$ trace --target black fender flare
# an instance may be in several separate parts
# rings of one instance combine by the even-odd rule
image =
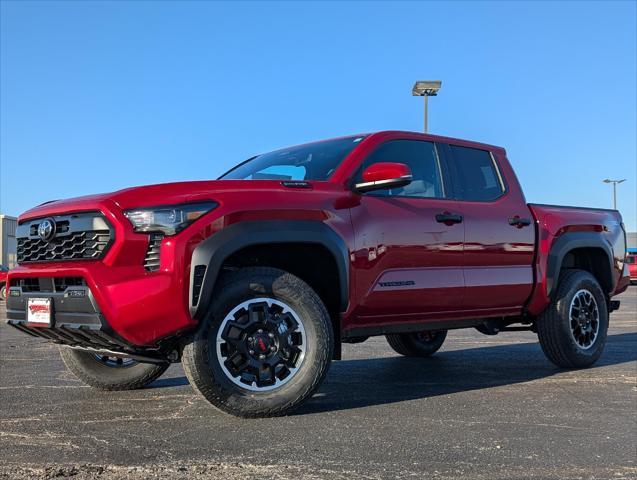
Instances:
[[[612,285],[613,259],[614,258],[611,246],[604,240],[599,232],[567,232],[559,237],[552,245],[549,253],[547,267],[547,295],[550,296],[557,283],[564,257],[572,250],[582,248],[598,248],[604,251],[608,260],[611,283]]]
[[[225,260],[234,253],[248,246],[276,243],[305,243],[322,245],[333,255],[338,269],[341,304],[340,309],[342,313],[347,310],[349,295],[349,252],[345,241],[331,228],[323,222],[307,220],[269,220],[267,221],[245,221],[236,223],[222,229],[199,243],[193,252],[190,271],[189,308],[191,316],[196,319],[202,319],[208,308],[218,276]],[[200,285],[198,294],[194,294],[195,285]]]

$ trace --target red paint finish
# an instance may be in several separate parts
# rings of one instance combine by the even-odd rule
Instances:
[[[540,313],[548,303],[546,273],[549,253],[556,239],[570,231],[592,231],[602,236],[614,253],[613,293],[620,293],[628,284],[628,268],[624,266],[625,247],[621,216],[613,211],[527,205],[503,148],[444,137],[406,132],[382,132],[366,136],[338,167],[328,181],[311,181],[308,188],[288,188],[275,180],[236,180],[185,182],[138,187],[110,193],[48,203],[25,212],[18,221],[82,211],[101,211],[115,228],[115,241],[103,260],[24,264],[9,272],[9,278],[83,276],[110,327],[134,345],[154,345],[159,339],[195,329],[196,321],[189,315],[188,300],[191,256],[198,243],[236,222],[267,220],[308,220],[325,223],[343,239],[349,254],[349,307],[342,315],[342,330],[419,322]],[[461,201],[449,194],[446,198],[378,197],[371,192],[361,195],[352,191],[351,183],[366,157],[384,142],[403,139],[450,144],[488,150],[495,158],[507,188],[503,196],[487,203]],[[142,268],[149,235],[135,233],[122,211],[132,208],[214,200],[219,206],[177,234],[162,240],[160,270],[151,273]],[[370,172],[366,181],[373,177],[407,173],[403,167],[388,163],[377,172]],[[461,223],[441,222],[436,216],[443,213],[462,216]],[[532,218],[529,226],[510,225],[509,218]]]
[[[501,197],[489,202],[459,202],[458,206],[464,217],[465,229],[464,258],[466,288],[465,295],[465,304],[470,310],[491,309],[495,298],[499,298],[498,307],[521,309],[530,295],[533,287],[533,263],[535,244],[535,232],[533,224],[521,227],[509,224],[509,219],[513,217],[532,219],[531,213],[527,205],[516,177],[503,151],[495,151],[494,158],[506,187]]]
[[[581,209],[570,207],[530,204],[531,212],[536,220],[539,237],[536,245],[537,253],[534,266],[535,270],[535,284],[532,297],[528,303],[528,312],[534,315],[541,313],[550,301],[548,294],[547,271],[549,254],[554,243],[562,235],[569,232],[594,232],[600,235],[613,252],[612,295],[616,295],[624,291],[630,282],[624,267],[626,254],[625,233],[619,212],[611,210]]]
[[[365,169],[362,175],[363,182],[377,182],[379,181],[396,179],[411,175],[411,171],[407,165],[401,163],[385,162],[383,163],[377,163],[372,165]]]
[[[424,199],[375,197],[371,195],[364,195],[359,206],[351,209],[352,220],[355,236],[354,262],[352,266],[352,275],[356,280],[356,296],[353,326],[370,326],[367,317],[374,316],[374,323],[394,322],[396,315],[432,313],[463,309],[464,283],[462,272],[464,226],[460,224],[449,226],[436,222],[435,215],[446,210],[453,210],[453,201]],[[401,281],[415,283],[399,289],[383,286],[383,283]],[[441,282],[436,282],[435,276],[445,269]]]

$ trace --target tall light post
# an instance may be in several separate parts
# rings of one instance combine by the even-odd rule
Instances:
[[[436,96],[438,92],[441,87],[441,81],[437,80],[438,81],[416,81],[412,90],[412,96],[424,96],[424,132],[427,133],[428,131],[428,96]]]
[[[602,181],[605,183],[612,183],[613,185],[613,209],[617,209],[616,189],[617,185],[618,184],[623,183],[627,179],[615,180],[610,179],[606,179]]]

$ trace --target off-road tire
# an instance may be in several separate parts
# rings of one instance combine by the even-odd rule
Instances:
[[[432,355],[440,349],[445,340],[447,334],[447,330],[441,330],[434,332],[422,332],[433,336],[432,340],[423,340],[421,332],[390,334],[386,335],[387,342],[394,351],[404,356],[413,357],[427,357]]]
[[[551,362],[560,367],[567,368],[581,368],[589,366],[596,362],[602,353],[606,342],[609,319],[607,305],[604,293],[597,280],[587,271],[572,269],[564,271],[560,276],[556,291],[549,305],[537,320],[536,325],[540,344],[545,355]],[[573,336],[571,329],[571,304],[577,292],[585,290],[594,296],[599,315],[599,329],[591,346],[586,349],[582,349]]]
[[[191,342],[184,349],[182,359],[184,370],[192,386],[215,407],[225,412],[239,417],[250,418],[279,416],[287,414],[312,395],[321,384],[331,363],[334,339],[330,317],[320,298],[309,285],[297,277],[285,271],[268,267],[250,267],[226,273],[220,278],[213,294],[213,301],[205,320]],[[286,383],[268,391],[249,391],[231,381],[221,368],[217,352],[217,335],[224,318],[238,305],[255,298],[269,298],[287,304],[297,312],[304,326],[307,342],[304,358],[293,377]]]
[[[102,362],[91,353],[72,349],[68,347],[59,346],[60,354],[67,368],[81,381],[85,384],[101,390],[116,391],[140,389],[150,384],[163,374],[169,368],[169,363],[162,364],[136,363],[126,367],[118,368],[107,365]]]

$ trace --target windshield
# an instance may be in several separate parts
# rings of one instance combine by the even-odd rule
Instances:
[[[365,137],[356,136],[298,146],[279,150],[254,157],[239,165],[224,175],[219,179],[272,180],[307,180],[324,181],[328,179],[342,161],[358,144]]]

